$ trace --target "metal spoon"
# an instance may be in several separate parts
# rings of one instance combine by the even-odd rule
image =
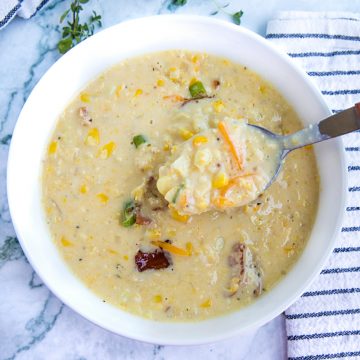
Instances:
[[[274,182],[280,171],[285,157],[292,151],[299,148],[319,142],[340,136],[360,129],[360,101],[352,107],[331,116],[321,121],[317,125],[312,125],[297,132],[289,135],[283,136],[275,134],[265,128],[256,125],[248,124],[248,125],[260,131],[267,137],[278,142],[279,146],[278,161],[278,165],[270,181],[269,181],[264,189],[265,190]]]

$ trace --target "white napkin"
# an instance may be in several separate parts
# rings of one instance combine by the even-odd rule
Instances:
[[[50,0],[0,0],[0,29],[4,27],[17,15],[23,18],[27,19],[34,15],[38,11]]]
[[[343,137],[343,143],[346,154],[348,182],[348,201],[341,234],[337,240],[335,250],[325,268],[308,290],[300,299],[285,312],[288,341],[288,359],[360,359],[360,132],[356,132]],[[360,102],[360,14],[339,13],[282,12],[267,25],[267,38],[292,57],[309,75],[324,95],[330,109],[336,112]],[[338,202],[334,197],[334,207]]]

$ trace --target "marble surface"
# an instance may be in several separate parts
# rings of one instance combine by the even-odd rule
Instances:
[[[92,324],[65,306],[44,286],[27,261],[16,238],[8,209],[6,194],[6,169],[7,155],[12,132],[22,106],[34,86],[47,69],[60,57],[56,49],[59,33],[58,19],[70,1],[52,0],[48,6],[30,20],[16,19],[0,32],[0,291],[0,360],[11,359],[152,359],[156,360],[165,359],[286,359],[286,336],[283,317],[280,316],[261,328],[245,335],[214,344],[188,347],[156,346],[127,339],[110,333]],[[103,27],[107,27],[124,20],[137,17],[171,12],[209,15],[216,9],[213,1],[197,0],[189,0],[186,6],[179,8],[169,8],[170,0],[91,0],[90,6],[103,16]],[[354,11],[360,8],[359,0],[315,2],[303,0],[281,1],[270,0],[265,2],[260,0],[245,1],[237,0],[229,0],[231,11],[244,10],[243,25],[263,35],[265,33],[266,23],[279,10],[329,10]],[[230,20],[225,14],[218,14],[217,16]]]

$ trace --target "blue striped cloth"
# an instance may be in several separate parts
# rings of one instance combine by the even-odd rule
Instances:
[[[325,268],[305,294],[285,312],[288,341],[288,355],[290,360],[325,359],[360,359],[360,131],[342,137],[346,154],[348,181],[348,201],[342,231],[337,241],[336,247]],[[322,92],[329,107],[336,113],[360,101],[360,14],[336,13],[280,12],[276,19],[269,22],[267,29],[267,38],[292,57],[309,75]]]
[[[0,30],[3,28],[17,15],[23,18],[27,19],[31,17],[36,14],[39,10],[49,2],[49,0],[0,0]]]

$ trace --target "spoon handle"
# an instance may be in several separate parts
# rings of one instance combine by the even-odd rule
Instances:
[[[357,103],[352,107],[346,110],[342,111],[323,120],[318,124],[320,133],[325,136],[331,138],[343,135],[359,129],[360,129],[360,103]]]
[[[360,129],[360,103],[357,103],[352,107],[331,116],[321,121],[316,125],[312,125],[302,130],[290,135],[284,137],[283,139],[284,149],[289,151],[308,145],[346,134]]]

